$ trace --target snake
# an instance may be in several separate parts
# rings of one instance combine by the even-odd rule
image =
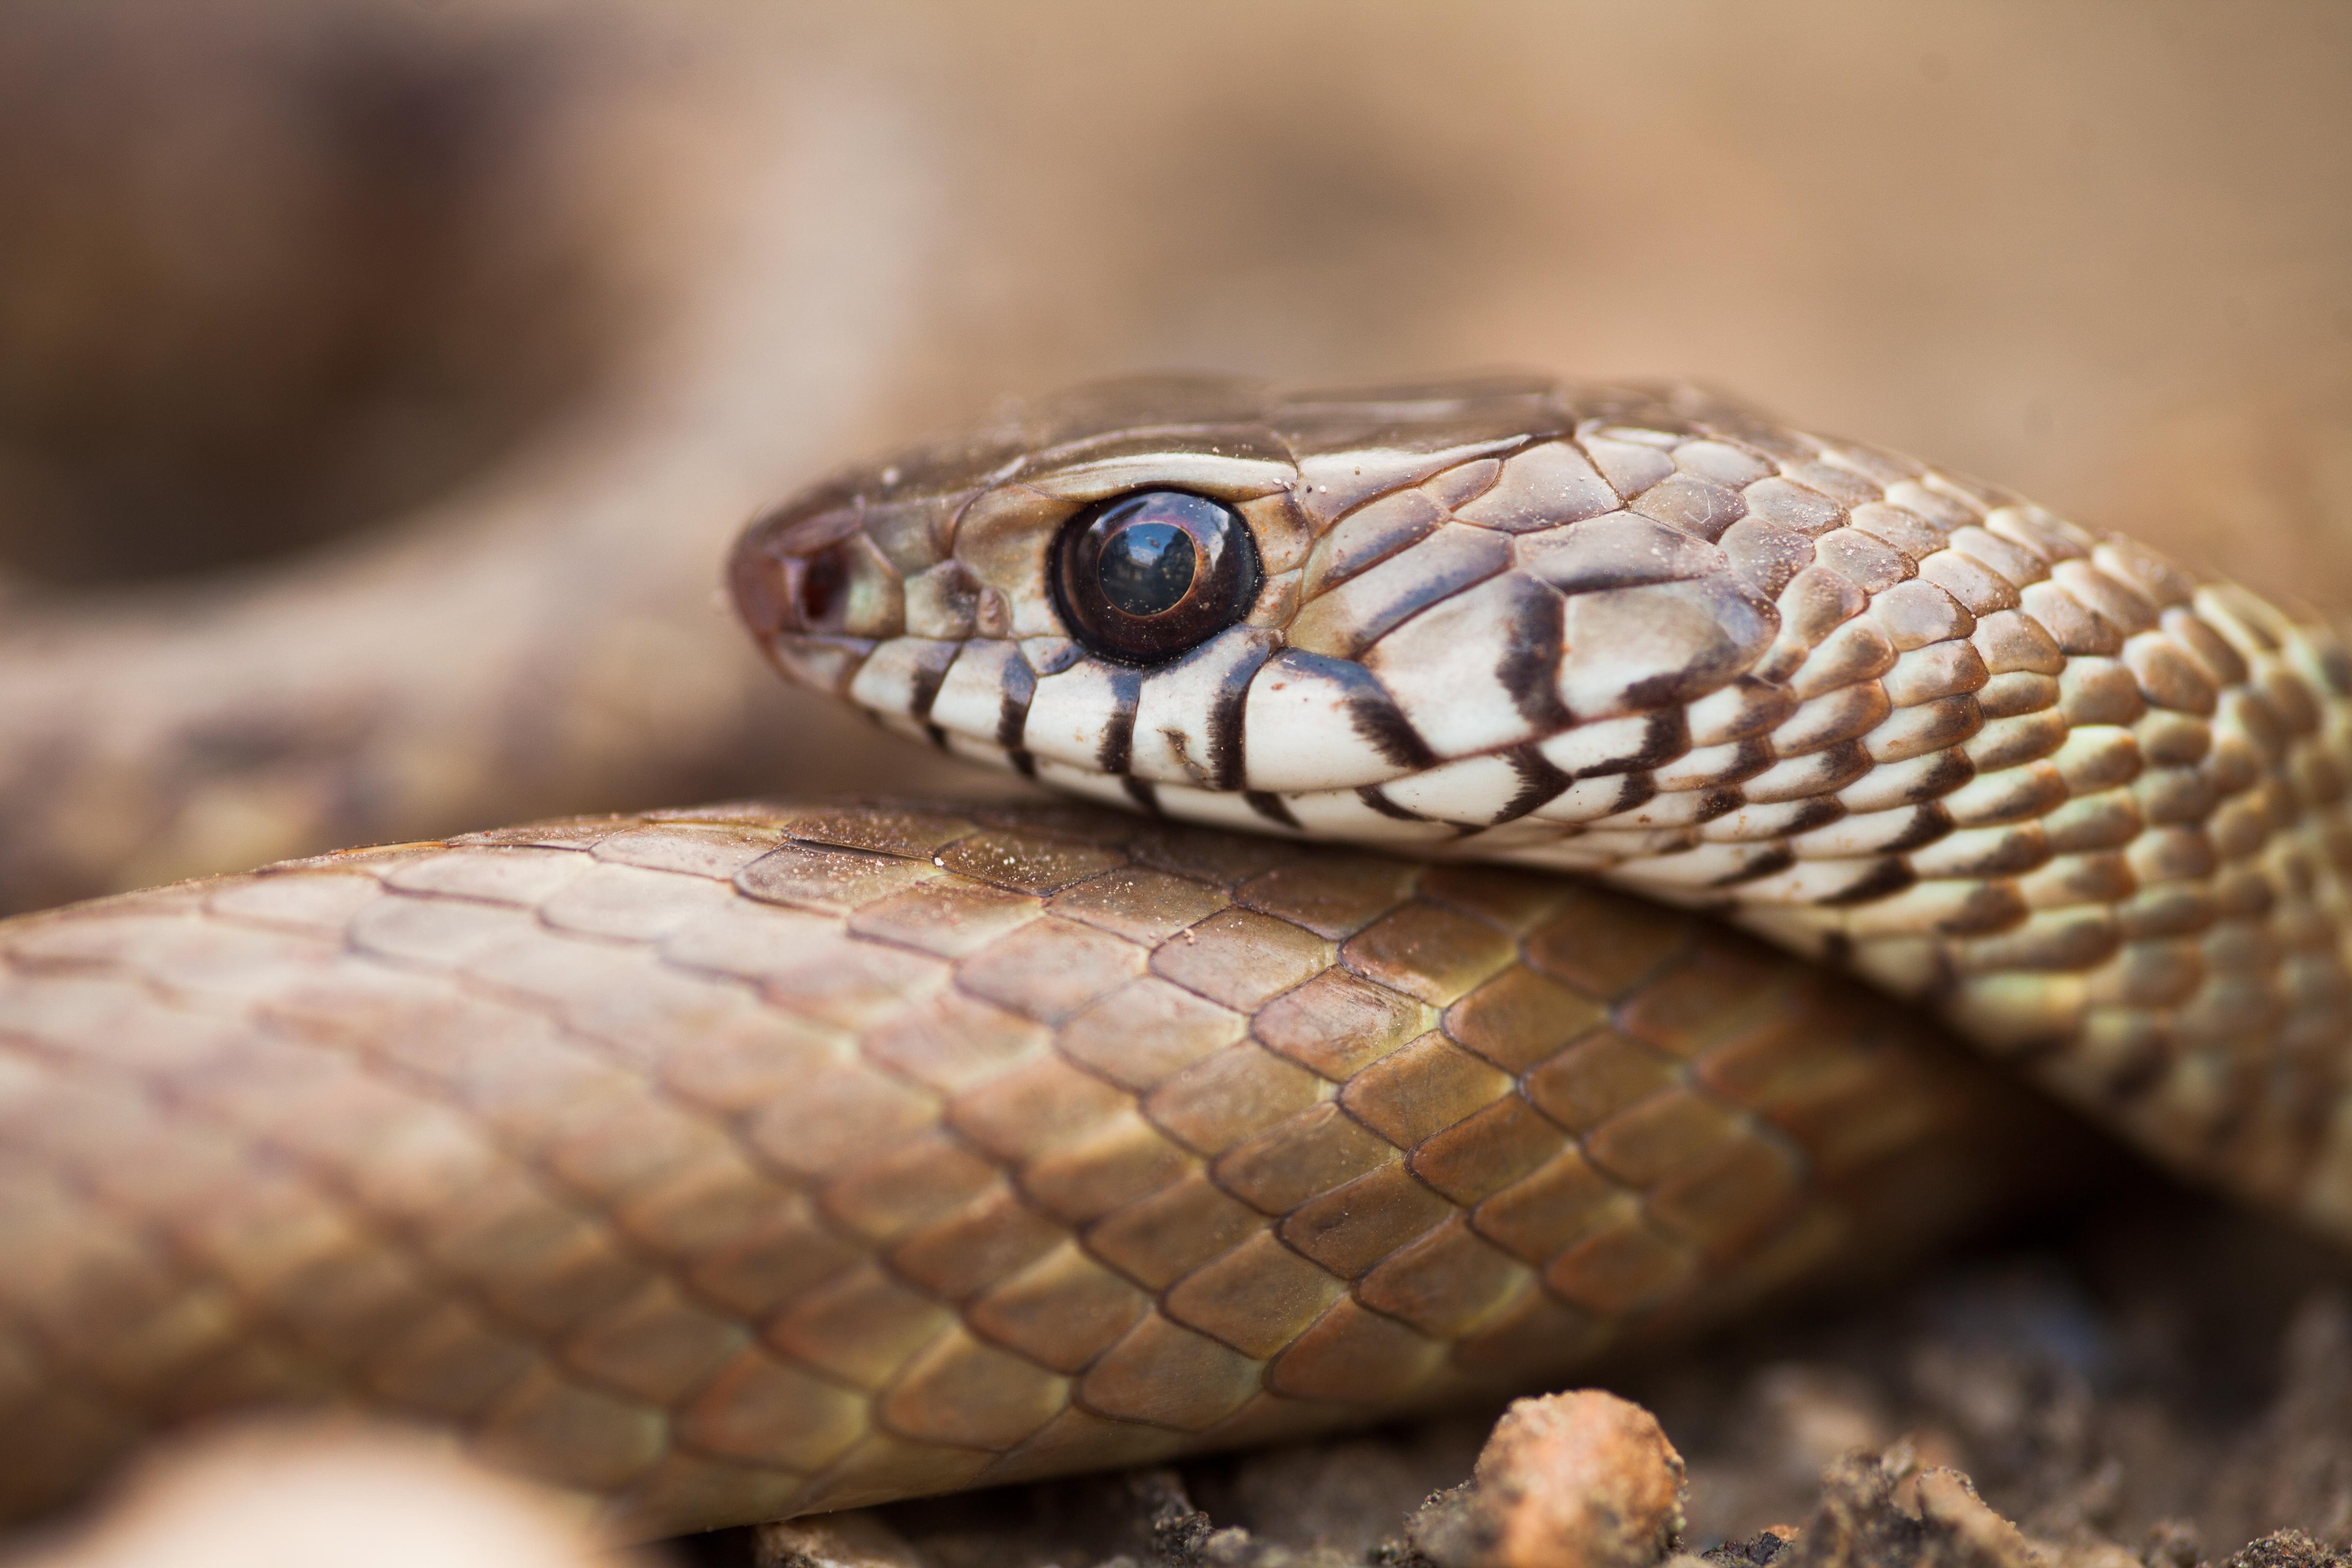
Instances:
[[[2034,1181],[2073,1108],[2175,1172],[2352,1244],[2352,658],[2326,626],[1997,489],[1880,449],[1791,430],[1709,391],[1504,374],[1333,390],[1203,375],[1124,379],[1037,400],[820,481],[747,525],[725,569],[735,610],[777,669],[927,746],[1007,769],[1005,792],[958,799],[764,800],[553,822],[326,855],[0,921],[0,1517],[69,1503],[155,1436],[237,1408],[355,1406],[417,1426],[570,1496],[618,1537],[644,1537],[1264,1442],[1533,1383],[1732,1317],[1826,1272],[1922,1247]]]

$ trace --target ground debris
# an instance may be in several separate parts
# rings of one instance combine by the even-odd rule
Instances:
[[[1790,1525],[1770,1526],[1744,1541],[1726,1541],[1698,1555],[1696,1560],[1714,1568],[1771,1568],[1772,1564],[1780,1563],[1790,1555],[1798,1530]]]
[[[2327,1546],[2295,1530],[2285,1530],[2252,1542],[2226,1559],[2221,1568],[2352,1568],[2352,1548]]]
[[[1911,1475],[1904,1456],[1889,1460],[1856,1452],[1843,1458],[1822,1478],[1821,1505],[1810,1522],[1795,1535],[1784,1562],[1788,1568],[2051,1568],[2018,1529],[1981,1501],[1968,1476],[1943,1467]]]
[[[886,1568],[2352,1568],[2352,1271],[2342,1258],[2216,1205],[2172,1199],[2149,1210],[2090,1215],[2074,1237],[1988,1253],[1912,1281],[1753,1323],[1717,1342],[1629,1369],[1612,1394],[1589,1393],[1422,1420],[1381,1430],[1135,1472],[1013,1488],[876,1510],[910,1554]],[[751,1568],[715,1536],[680,1552],[695,1568]],[[1601,1503],[1637,1527],[1573,1522],[1577,1510]],[[1579,1405],[1595,1423],[1580,1459],[1566,1413]],[[1506,1520],[1533,1531],[1507,1545]]]
[[[1472,1482],[1435,1495],[1406,1522],[1406,1537],[1413,1548],[1440,1568],[1649,1568],[1680,1541],[1685,1519],[1685,1465],[1649,1411],[1596,1389],[1518,1400],[1507,1410],[1477,1458]]]

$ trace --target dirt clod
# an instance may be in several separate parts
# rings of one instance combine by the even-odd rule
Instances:
[[[1516,1401],[1499,1421],[1476,1462],[1472,1484],[1436,1496],[1407,1523],[1408,1539],[1441,1568],[1648,1568],[1677,1543],[1683,1529],[1685,1476],[1683,1462],[1649,1411],[1601,1391],[1585,1390]]]
[[[1788,1558],[1799,1531],[1794,1526],[1773,1525],[1746,1540],[1727,1541],[1698,1555],[1696,1560],[1716,1568],[1768,1568]]]
[[[2251,1542],[2227,1559],[2221,1568],[2352,1568],[2352,1549],[2328,1547],[2297,1530],[2285,1530]]]

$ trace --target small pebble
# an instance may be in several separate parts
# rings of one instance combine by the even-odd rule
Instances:
[[[1684,1525],[1685,1475],[1683,1462],[1649,1411],[1612,1394],[1589,1389],[1515,1402],[1496,1426],[1476,1461],[1472,1483],[1433,1499],[1407,1525],[1412,1544],[1443,1568],[1651,1568],[1677,1545]]]

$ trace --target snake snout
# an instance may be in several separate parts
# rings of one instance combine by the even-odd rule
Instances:
[[[731,586],[740,616],[763,639],[779,635],[844,635],[854,614],[854,547],[836,544],[810,556],[780,558],[757,551],[744,551],[733,563]]]
[[[902,578],[863,530],[864,510],[855,496],[826,490],[804,498],[755,522],[740,539],[729,563],[729,587],[737,614],[778,666],[791,678],[831,690],[838,675],[876,639],[895,637],[906,629]]]

